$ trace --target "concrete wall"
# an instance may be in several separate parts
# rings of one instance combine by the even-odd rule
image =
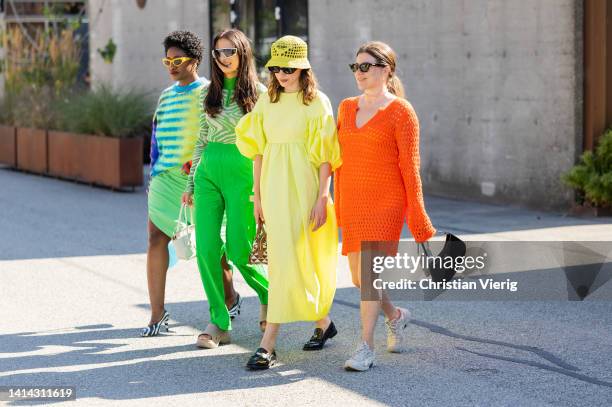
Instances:
[[[425,191],[438,195],[547,208],[565,208],[572,202],[572,192],[561,184],[559,177],[573,165],[582,140],[582,0],[309,0],[309,31],[311,60],[322,87],[336,105],[342,98],[357,94],[353,76],[347,67],[360,43],[375,39],[388,42],[399,55],[399,75],[420,118],[422,170]],[[148,0],[145,9],[138,9],[135,0],[90,0],[91,36],[91,69],[93,83],[107,82],[117,85],[137,86],[157,92],[170,82],[160,62],[163,52],[160,42],[167,33],[176,29],[193,29],[209,44],[209,3],[204,0]],[[95,49],[104,47],[109,38],[119,45],[113,64],[105,63]],[[199,73],[208,76],[206,62]]]
[[[164,57],[162,42],[165,36],[173,30],[184,29],[194,31],[203,39],[208,53],[209,33],[209,10],[208,1],[159,0],[148,0],[143,10],[138,8],[135,0],[89,0],[88,5],[88,13],[90,17],[90,69],[93,84],[109,83],[115,86],[130,86],[157,92],[170,85],[170,79],[160,60]],[[112,64],[106,63],[96,50],[105,47],[110,37],[117,45],[117,52]],[[201,75],[206,73],[207,61],[200,70]]]
[[[559,182],[559,175],[573,166],[582,134],[582,50],[581,1],[562,0],[310,0],[309,5],[311,61],[324,90],[336,104],[343,98],[358,93],[353,77],[347,66],[359,45],[368,40],[381,40],[389,43],[399,55],[399,75],[420,118],[422,169],[425,191],[439,195],[527,205],[544,208],[562,208],[570,204],[573,195]]]

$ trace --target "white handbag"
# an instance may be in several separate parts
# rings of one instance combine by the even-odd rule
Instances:
[[[193,224],[193,214],[191,208],[187,209],[187,205],[183,204],[181,207],[174,236],[172,238],[172,243],[175,249],[176,254],[179,259],[186,260],[193,259],[196,255],[195,227]]]

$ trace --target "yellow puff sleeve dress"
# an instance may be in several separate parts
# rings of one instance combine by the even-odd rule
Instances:
[[[329,99],[321,91],[309,105],[303,105],[301,93],[282,93],[278,102],[272,104],[267,94],[261,95],[253,111],[243,117],[236,128],[238,150],[245,156],[252,159],[258,154],[263,156],[260,190],[268,242],[268,262],[269,296],[267,320],[272,323],[284,323],[296,321],[315,321],[323,318],[329,313],[335,292],[338,242],[337,222],[331,198],[327,210],[327,222],[314,233],[308,218],[319,194],[319,167],[324,163],[330,163],[333,171],[341,165],[340,152],[333,112]]]

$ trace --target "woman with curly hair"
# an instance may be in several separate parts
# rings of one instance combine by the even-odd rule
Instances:
[[[175,84],[162,91],[154,117],[151,144],[151,176],[148,191],[148,229],[147,274],[148,289],[151,307],[151,316],[148,326],[140,331],[140,336],[157,336],[162,326],[168,327],[169,314],[165,309],[165,286],[169,260],[168,245],[175,230],[181,204],[181,196],[187,183],[190,162],[199,131],[199,122],[202,109],[200,101],[202,91],[208,83],[207,79],[199,78],[197,71],[202,60],[203,48],[201,41],[194,33],[187,31],[176,31],[169,34],[164,40],[165,57],[162,61]],[[226,291],[229,298],[234,290],[231,281],[231,270],[224,272],[224,283],[229,287]],[[230,267],[222,260],[224,271]],[[227,298],[231,305],[233,299]]]

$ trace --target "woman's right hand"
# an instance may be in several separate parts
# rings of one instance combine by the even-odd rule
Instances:
[[[184,192],[182,196],[182,201],[181,199],[182,204],[190,206],[190,207],[193,206],[193,193],[188,192]]]
[[[254,216],[257,224],[260,224],[265,223],[262,206],[261,203],[261,199],[255,196],[254,201]]]

